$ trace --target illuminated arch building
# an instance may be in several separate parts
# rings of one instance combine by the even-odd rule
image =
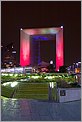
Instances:
[[[63,48],[64,50],[63,41],[63,26],[59,27],[47,28],[31,29],[21,29],[20,32],[20,64],[22,67],[26,66],[33,65],[34,59],[35,59],[35,55],[36,55],[37,59],[37,63],[41,62],[40,61],[40,55],[38,51],[38,57],[36,52],[33,57],[33,53],[31,52],[34,52],[34,48],[32,48],[35,42],[38,46],[36,46],[36,48],[40,46],[38,43],[40,39],[41,40],[47,41],[49,39],[45,36],[40,36],[43,35],[56,35],[56,44],[54,44],[54,48],[56,48],[56,52],[54,52],[54,55],[56,55],[56,70],[59,70],[59,67],[64,65],[64,53],[62,52],[64,52]],[[37,42],[35,41],[36,39],[37,41]]]

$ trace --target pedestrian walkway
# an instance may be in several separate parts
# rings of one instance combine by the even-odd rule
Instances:
[[[19,99],[13,99],[9,98],[11,99],[2,99],[1,102],[1,120],[4,121],[81,121],[81,101],[77,101],[64,103],[57,103],[49,101],[41,101],[35,100]]]

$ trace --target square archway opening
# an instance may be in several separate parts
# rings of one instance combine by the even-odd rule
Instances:
[[[56,49],[56,51],[54,51],[54,59],[55,57],[54,61],[56,66],[56,70],[59,70],[59,67],[64,65],[64,60],[63,45],[63,28],[61,27],[54,27],[52,28],[42,28],[36,29],[38,28],[34,29],[20,29],[20,65],[24,67],[25,66],[34,65],[34,61],[36,65],[38,63],[41,61],[42,61],[41,52],[40,48],[42,41],[45,43],[51,43],[54,41],[48,42],[50,41],[50,36],[52,38],[51,40],[52,40],[56,41],[56,45],[55,43],[53,49]],[[54,36],[51,35],[55,35],[56,36],[55,37],[54,39],[53,36],[54,38]],[[36,46],[33,45],[38,45]],[[46,48],[45,51],[46,53]],[[35,51],[36,53],[33,52]],[[46,54],[45,57],[46,59]],[[50,58],[52,58],[51,56]],[[50,46],[49,47],[50,49]]]

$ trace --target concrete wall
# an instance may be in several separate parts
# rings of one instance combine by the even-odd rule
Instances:
[[[79,100],[81,99],[81,88],[58,88],[58,101],[61,102],[66,102],[70,101]]]

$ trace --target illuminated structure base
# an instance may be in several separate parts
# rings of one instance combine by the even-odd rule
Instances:
[[[56,34],[56,70],[59,70],[59,67],[64,65],[64,61],[63,46],[63,27],[55,27],[57,28],[53,27],[55,28],[47,28],[33,29],[21,29],[20,32],[20,64],[22,67],[27,66],[29,66],[32,62],[31,52],[32,52],[31,48],[32,44],[31,43],[31,39],[30,39],[32,35],[48,34]],[[55,48],[55,45],[54,46]]]

